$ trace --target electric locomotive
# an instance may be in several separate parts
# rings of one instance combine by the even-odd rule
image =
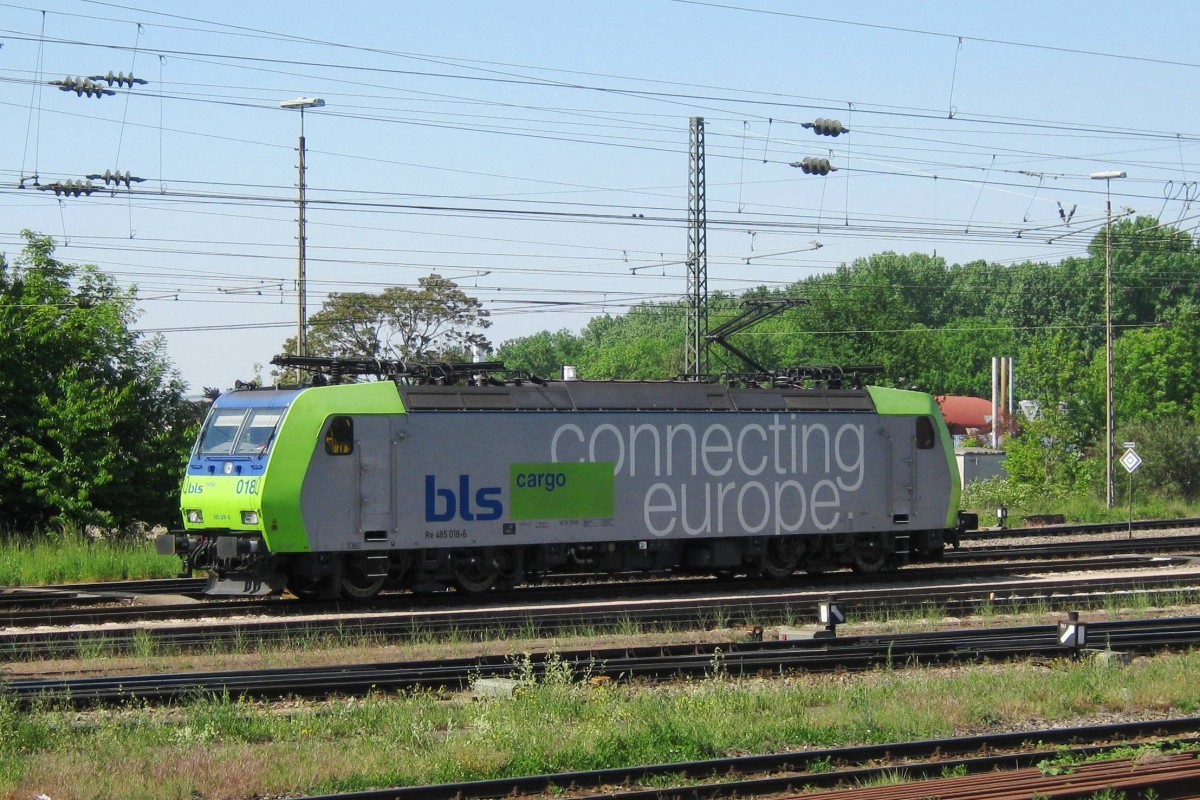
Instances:
[[[499,365],[438,365],[290,358],[273,363],[326,369],[313,386],[236,389],[215,399],[190,457],[181,491],[182,528],[158,537],[159,553],[181,555],[188,570],[207,571],[212,593],[272,593],[287,590],[301,597],[368,599],[386,587],[433,592],[450,586],[474,594],[563,572],[752,574],[778,578],[845,567],[870,576],[911,562],[937,560],[962,530],[975,527],[974,515],[958,511],[960,485],[949,434],[934,399],[925,393],[883,388],[809,388],[784,380],[742,386],[690,381],[548,381],[527,376],[502,381],[491,377]],[[383,380],[340,382],[346,372],[376,372]]]

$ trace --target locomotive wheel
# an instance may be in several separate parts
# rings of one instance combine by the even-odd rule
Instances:
[[[341,595],[347,599],[361,601],[370,599],[378,595],[387,581],[389,575],[385,574],[371,575],[372,566],[365,558],[351,558],[344,563],[339,584]]]
[[[490,550],[483,548],[473,548],[456,552],[453,563],[454,567],[455,584],[459,590],[469,594],[478,594],[490,591],[500,578],[500,571]]]
[[[776,579],[782,579],[791,576],[797,568],[803,548],[800,542],[793,537],[777,537],[768,540],[766,551],[760,559],[759,564],[759,571],[765,577]]]
[[[300,600],[322,602],[336,599],[338,595],[338,583],[331,577],[327,576],[317,580],[309,579],[298,579],[294,581],[289,581],[287,589]]]
[[[498,570],[498,577],[494,588],[501,590],[513,589],[523,578],[522,567],[522,558],[510,548],[501,548],[494,551],[493,562]]]
[[[859,575],[870,576],[878,574],[887,570],[892,561],[892,557],[885,545],[882,534],[865,534],[855,537],[852,553],[852,570]]]
[[[402,589],[410,579],[409,573],[412,567],[412,554],[406,551],[398,553],[391,553],[389,561],[389,568],[385,587],[392,589]]]

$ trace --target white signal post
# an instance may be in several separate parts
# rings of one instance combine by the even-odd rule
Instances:
[[[1136,451],[1134,442],[1124,442],[1123,446],[1127,449],[1120,459],[1120,462],[1129,475],[1128,506],[1128,538],[1132,538],[1132,527],[1133,505],[1132,497],[1133,481],[1133,474],[1143,465],[1143,460]]]

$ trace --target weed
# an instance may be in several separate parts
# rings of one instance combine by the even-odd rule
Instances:
[[[148,659],[158,654],[159,649],[157,643],[153,634],[147,629],[140,628],[134,631],[133,637],[130,647],[131,654],[139,658]]]
[[[710,662],[707,676],[710,680],[717,681],[723,681],[729,678],[728,668],[725,655],[720,647],[714,649]]]
[[[808,762],[806,771],[812,773],[827,773],[835,770],[831,757],[827,757],[812,760]]]
[[[643,632],[642,626],[633,618],[627,614],[622,614],[618,619],[614,627],[614,631],[617,635],[628,636],[636,636]]]
[[[857,782],[859,786],[865,787],[882,786],[893,786],[902,784],[908,781],[908,774],[907,770],[901,769],[887,769],[870,778]]]
[[[91,637],[86,637],[78,641],[77,646],[78,657],[85,661],[109,658],[117,654],[120,650],[116,643],[106,635]]]
[[[1036,766],[1043,775],[1051,776],[1072,774],[1075,768],[1082,760],[1072,751],[1063,749],[1054,758],[1040,760]]]

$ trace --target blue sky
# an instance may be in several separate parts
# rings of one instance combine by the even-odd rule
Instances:
[[[139,292],[140,329],[165,336],[170,358],[194,391],[249,378],[278,351],[296,325],[296,149],[300,117],[278,103],[301,96],[322,97],[326,107],[306,112],[309,314],[331,293],[413,285],[432,271],[456,281],[491,312],[493,344],[546,329],[579,331],[596,313],[622,314],[632,303],[674,299],[685,292],[689,117],[705,117],[709,290],[737,292],[759,285],[781,285],[882,250],[936,253],[952,262],[1050,260],[1081,254],[1104,221],[1105,183],[1087,179],[1094,170],[1125,169],[1130,177],[1111,183],[1113,206],[1195,228],[1200,134],[1195,99],[1200,63],[1193,44],[1200,11],[1196,3],[862,2],[823,4],[758,0],[724,3],[654,0],[598,2],[210,2],[198,5],[43,0],[38,5],[0,1],[0,251],[15,257],[25,228],[54,236],[62,260],[96,264]],[[127,170],[145,182],[78,199],[32,187],[106,171]],[[48,81],[130,71],[149,82],[102,98],[76,97]],[[806,156],[829,157],[839,170],[822,179],[788,166]],[[801,127],[819,117],[840,119],[852,132],[834,139]]]

